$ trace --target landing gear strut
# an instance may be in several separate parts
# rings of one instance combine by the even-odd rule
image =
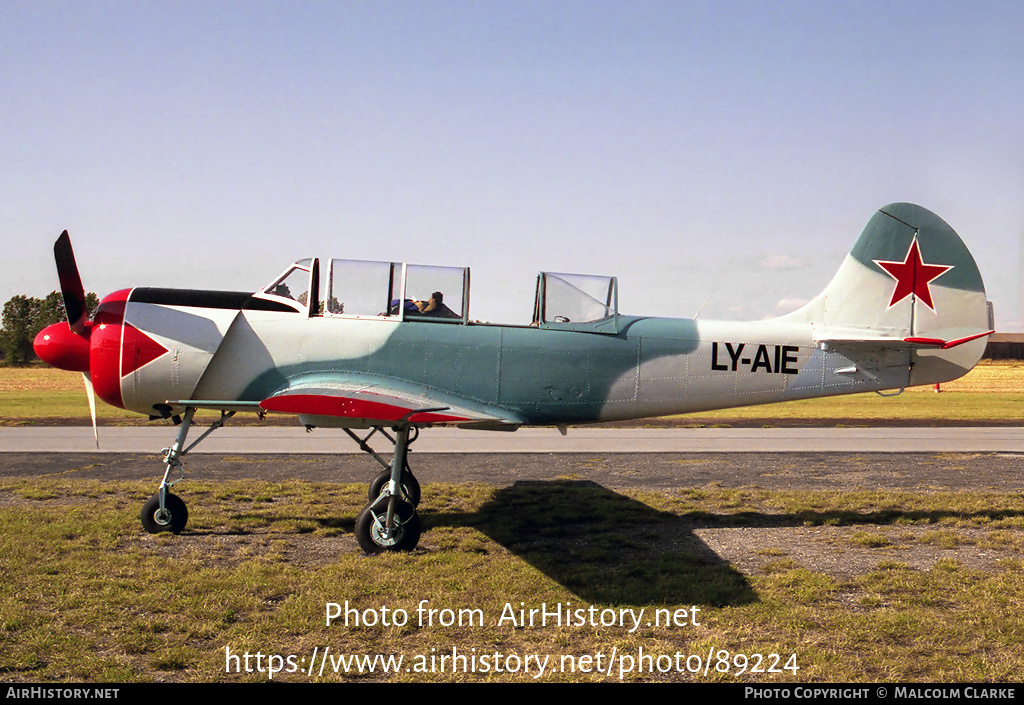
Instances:
[[[156,493],[145,502],[141,511],[141,522],[144,529],[149,533],[171,532],[178,535],[185,527],[188,519],[187,505],[179,497],[169,492],[171,487],[185,477],[180,459],[214,431],[222,427],[228,419],[234,415],[235,411],[221,411],[221,418],[208,428],[202,435],[186,448],[184,446],[196,408],[186,407],[174,444],[169,448],[164,448],[165,473]],[[172,468],[178,472],[178,478],[170,479]]]
[[[410,444],[418,437],[418,428],[406,422],[393,428],[395,435],[394,439],[378,425],[362,440],[349,429],[344,429],[359,445],[360,449],[370,454],[386,469],[378,475],[370,485],[368,493],[369,501],[357,517],[355,528],[356,538],[362,550],[369,555],[388,551],[408,551],[416,547],[421,534],[420,522],[416,509],[420,499],[420,486],[408,465],[407,454]],[[396,446],[390,464],[365,443],[373,434],[379,432]]]

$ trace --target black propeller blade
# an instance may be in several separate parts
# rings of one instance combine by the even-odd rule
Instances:
[[[85,293],[75,259],[69,235],[66,229],[54,244],[54,253],[60,284],[63,301],[71,330],[80,335],[84,334],[86,317]]]

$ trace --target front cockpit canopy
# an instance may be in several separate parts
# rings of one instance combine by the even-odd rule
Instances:
[[[258,294],[262,298],[268,298],[275,300],[299,311],[306,311],[311,283],[312,259],[307,258],[299,261],[290,267],[280,276]]]
[[[254,296],[283,304],[294,311],[314,316],[335,316],[457,322],[466,322],[468,318],[469,288],[469,269],[373,261],[331,259],[323,283],[319,279],[319,259],[313,258],[298,261]],[[322,300],[319,295],[321,291],[326,293]]]

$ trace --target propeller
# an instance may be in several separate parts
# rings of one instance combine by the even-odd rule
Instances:
[[[36,344],[37,353],[44,349],[54,350],[60,354],[59,360],[52,355],[40,355],[46,361],[64,369],[75,369],[81,371],[87,394],[96,447],[99,448],[95,395],[89,367],[89,341],[91,328],[87,321],[87,311],[85,301],[85,292],[76,262],[68,231],[64,230],[54,245],[54,254],[67,321],[68,329],[80,339],[67,339],[68,331],[53,330],[53,325],[41,332]],[[39,337],[44,341],[41,347]]]

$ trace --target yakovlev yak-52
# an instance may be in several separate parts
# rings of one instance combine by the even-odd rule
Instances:
[[[736,322],[657,318],[619,314],[616,278],[540,272],[531,324],[501,326],[469,318],[470,270],[389,262],[302,259],[256,293],[154,288],[123,289],[103,298],[91,321],[86,318],[83,287],[66,230],[55,243],[55,255],[68,321],[49,326],[34,340],[38,356],[55,367],[83,372],[88,390],[113,406],[181,422],[158,490],[142,507],[142,524],[148,532],[180,532],[188,522],[186,504],[168,490],[183,477],[180,457],[238,412],[294,414],[305,427],[341,427],[385,468],[370,484],[369,500],[354,524],[359,546],[368,553],[415,548],[421,532],[417,511],[421,491],[407,461],[407,450],[422,428],[441,425],[510,431],[528,425],[565,426],[939,383],[961,377],[979,361],[995,324],[975,260],[952,228],[936,215],[916,205],[897,202],[875,213],[828,287],[802,309],[772,320]],[[219,410],[221,417],[191,447],[184,446],[196,409]],[[366,443],[376,433],[395,446],[388,461]]]

